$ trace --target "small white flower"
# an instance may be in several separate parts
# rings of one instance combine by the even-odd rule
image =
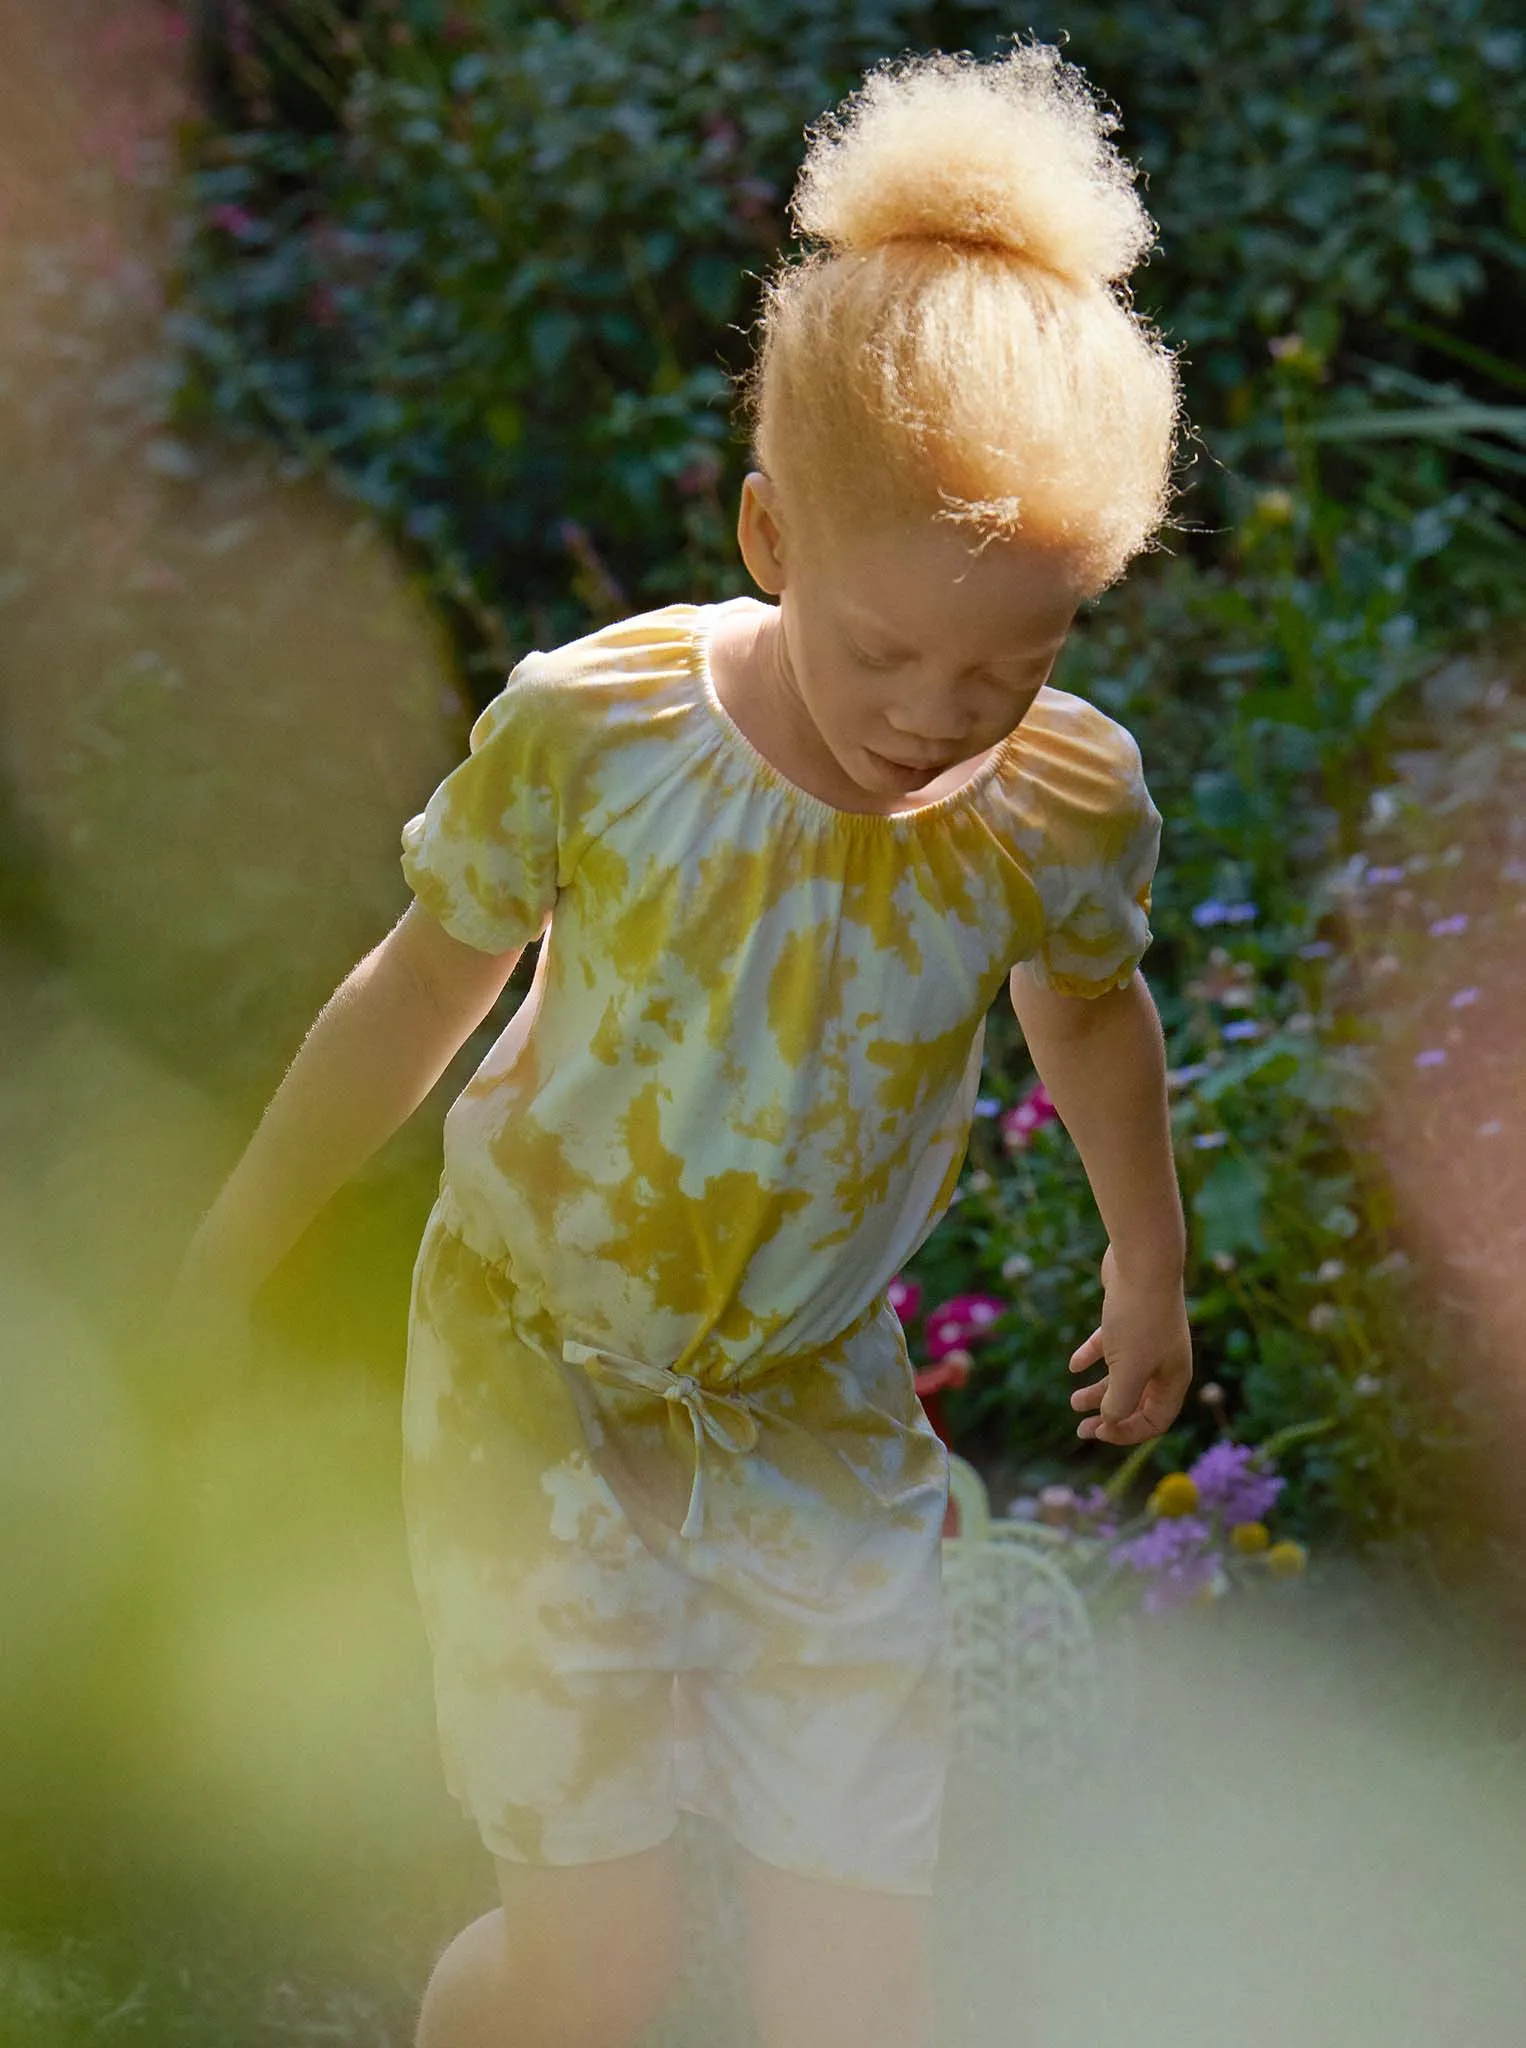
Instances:
[[[1331,1330],[1338,1326],[1340,1321],[1340,1312],[1334,1305],[1327,1303],[1319,1303],[1312,1308],[1308,1317],[1308,1326],[1310,1330],[1319,1333]]]
[[[1026,1277],[1034,1271],[1032,1258],[1020,1252],[1009,1254],[1004,1260],[1001,1269],[1003,1280],[1012,1281]]]
[[[970,1191],[980,1193],[988,1191],[993,1185],[992,1177],[987,1170],[977,1169],[970,1176],[967,1184]]]
[[[1325,1260],[1317,1270],[1315,1277],[1320,1284],[1329,1284],[1341,1278],[1345,1271],[1344,1262],[1338,1258],[1333,1257]]]
[[[1372,1396],[1381,1392],[1383,1384],[1381,1377],[1371,1373],[1363,1372],[1353,1382],[1353,1392],[1360,1396]]]

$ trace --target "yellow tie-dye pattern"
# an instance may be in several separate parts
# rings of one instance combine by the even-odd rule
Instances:
[[[714,698],[703,649],[710,608],[676,604],[527,657],[473,726],[469,754],[403,830],[403,871],[422,904],[463,943],[508,952],[545,933],[531,991],[446,1116],[442,1188],[415,1265],[403,1434],[410,1557],[432,1646],[446,1777],[495,1853],[557,1862],[624,1853],[662,1838],[679,1803],[715,1815],[756,1853],[818,1876],[917,1892],[931,1885],[944,1728],[939,1562],[948,1459],[915,1396],[910,1357],[885,1291],[948,1207],[965,1153],[989,1007],[1018,958],[1058,988],[1093,994],[1128,978],[1143,951],[1160,824],[1128,732],[1083,700],[1046,687],[991,771],[941,803],[898,815],[842,813],[796,789],[757,755]],[[660,1674],[677,1674],[691,1724],[676,1781]],[[833,1799],[799,1766],[805,1725],[834,1746]]]

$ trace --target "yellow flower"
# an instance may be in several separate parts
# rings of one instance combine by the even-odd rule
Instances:
[[[1260,493],[1256,501],[1256,512],[1265,523],[1272,524],[1286,524],[1292,521],[1295,513],[1295,506],[1291,494],[1284,489],[1274,488]]]
[[[1235,1550],[1244,1554],[1249,1554],[1266,1550],[1269,1542],[1269,1533],[1264,1523],[1252,1520],[1235,1525],[1230,1530],[1230,1540]]]
[[[1149,1498],[1148,1506],[1151,1513],[1172,1518],[1188,1515],[1199,1505],[1198,1487],[1187,1473],[1166,1474],[1157,1484]]]
[[[1290,1539],[1284,1539],[1273,1545],[1266,1553],[1266,1563],[1269,1570],[1276,1576],[1293,1576],[1303,1571],[1306,1563],[1306,1553],[1302,1545]]]

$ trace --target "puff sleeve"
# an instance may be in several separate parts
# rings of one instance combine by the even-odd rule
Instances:
[[[1042,907],[1042,936],[1024,963],[1035,981],[1062,994],[1091,998],[1128,983],[1150,943],[1151,890],[1160,848],[1162,820],[1145,784],[1139,747],[1128,730],[1084,700],[1056,690],[1036,730],[1025,790],[1023,835],[1029,873]]]
[[[530,654],[516,666],[500,693],[482,710],[470,728],[467,757],[438,785],[424,809],[403,826],[401,864],[405,878],[418,901],[454,938],[482,951],[496,953],[520,950],[543,933],[554,906],[560,870],[556,748],[558,693],[537,672],[538,657]]]

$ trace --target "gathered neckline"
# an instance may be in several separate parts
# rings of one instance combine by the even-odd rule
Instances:
[[[727,600],[691,606],[693,663],[700,686],[700,697],[722,737],[756,774],[809,814],[839,826],[876,830],[888,828],[911,829],[924,821],[944,817],[969,805],[1016,751],[1020,741],[1021,725],[1004,737],[980,768],[946,796],[905,810],[885,812],[845,810],[806,790],[792,780],[758,749],[718,697],[709,656],[710,630],[716,613],[728,605],[753,602],[744,595]]]

